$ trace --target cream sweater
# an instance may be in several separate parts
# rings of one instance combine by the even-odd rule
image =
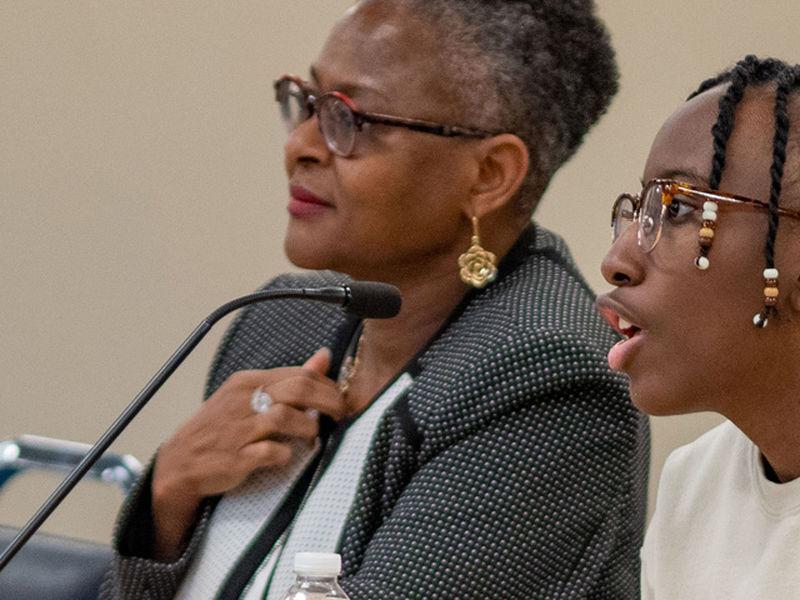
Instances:
[[[647,600],[779,600],[800,599],[800,479],[784,484],[776,484],[766,479],[758,448],[730,422],[725,422],[692,443],[677,450],[669,457],[659,484],[656,511],[647,533],[642,551],[642,599]]]

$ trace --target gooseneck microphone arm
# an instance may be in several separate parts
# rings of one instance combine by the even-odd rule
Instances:
[[[305,299],[338,304],[350,312],[365,318],[389,318],[398,314],[401,301],[399,291],[394,286],[376,282],[352,282],[346,285],[318,288],[272,289],[260,291],[233,300],[218,308],[199,324],[91,448],[80,462],[53,492],[12,541],[0,556],[0,572],[4,568],[58,506],[86,473],[110,446],[203,338],[217,321],[229,313],[244,306],[268,300],[285,299]]]

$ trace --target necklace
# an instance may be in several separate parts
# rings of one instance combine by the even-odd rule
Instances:
[[[362,329],[358,339],[355,353],[346,358],[342,366],[338,383],[338,389],[343,398],[347,398],[346,397],[359,366],[363,345],[364,334]]]

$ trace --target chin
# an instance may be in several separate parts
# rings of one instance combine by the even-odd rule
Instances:
[[[338,270],[332,265],[330,260],[325,260],[315,253],[306,251],[293,251],[286,247],[285,254],[292,265],[301,269],[310,270]]]
[[[696,404],[697,394],[686,394],[668,382],[660,381],[652,381],[644,382],[631,378],[630,383],[630,397],[633,404],[640,411],[651,416],[672,416],[700,412],[707,409]]]
[[[331,244],[323,243],[319,237],[313,237],[294,235],[291,231],[287,231],[283,246],[285,255],[294,266],[304,269],[313,270],[336,270],[333,265]]]

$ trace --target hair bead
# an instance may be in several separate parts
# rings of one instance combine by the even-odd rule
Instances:
[[[710,262],[708,258],[704,256],[700,256],[695,259],[695,266],[700,270],[706,270],[710,267]]]
[[[714,235],[714,231],[712,228],[708,227],[703,227],[700,231],[700,237],[702,238],[706,238],[713,239]]]
[[[775,266],[775,247],[779,222],[779,206],[790,128],[790,115],[787,107],[790,95],[800,88],[800,66],[792,67],[777,59],[760,60],[755,55],[748,55],[730,70],[704,82],[689,98],[693,98],[723,83],[730,84],[720,99],[717,121],[712,129],[713,147],[712,167],[709,182],[710,189],[718,189],[725,168],[728,142],[734,127],[736,110],[748,86],[763,86],[767,84],[776,84],[774,107],[774,132],[772,148],[772,163],[770,169],[771,186],[768,207],[769,211],[768,232],[764,249],[766,268],[763,273],[764,281],[764,310],[753,317],[753,324],[759,328],[766,327],[770,318],[776,314],[779,295],[779,273]],[[703,207],[703,223],[714,220],[708,212],[717,212],[706,202]],[[708,252],[701,239],[701,257]],[[694,262],[700,268],[699,258]]]
[[[707,270],[710,265],[708,254],[713,244],[717,222],[718,204],[712,201],[706,201],[703,206],[703,223],[698,235],[699,253],[694,262],[695,266],[701,270]]]

